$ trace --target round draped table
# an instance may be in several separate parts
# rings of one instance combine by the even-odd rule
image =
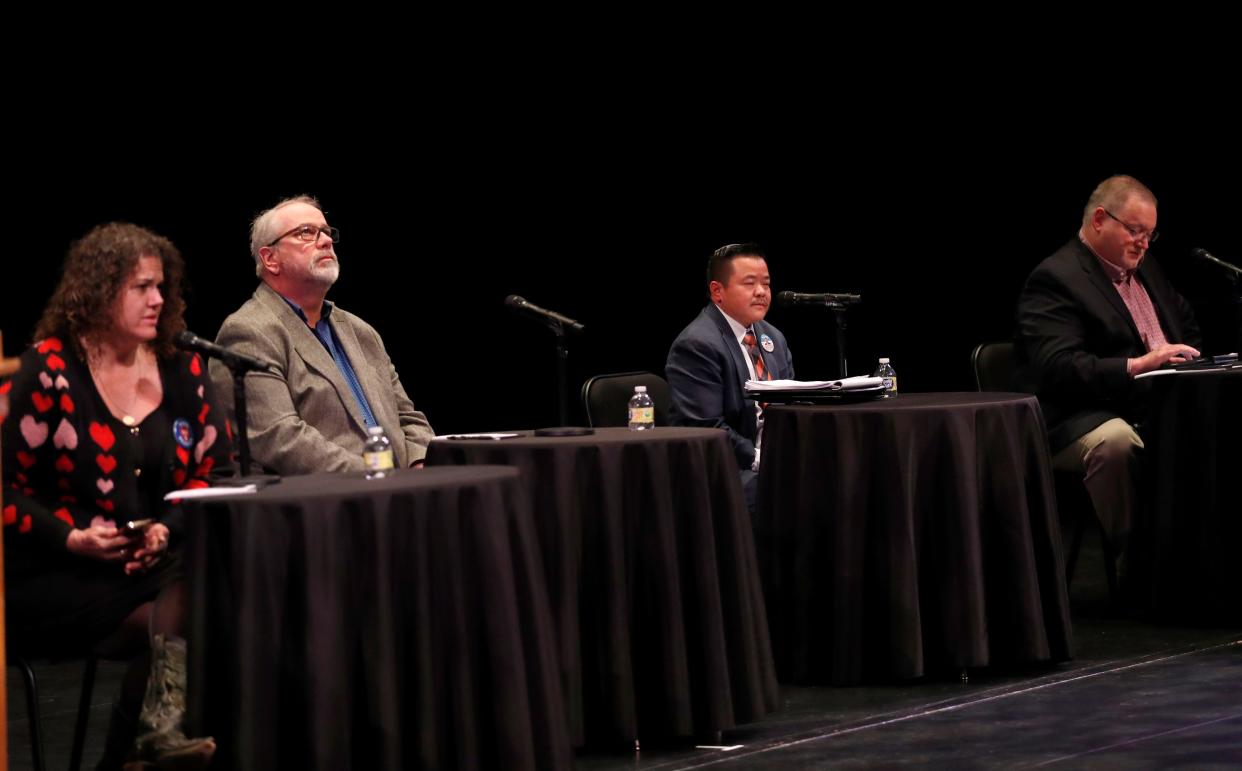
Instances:
[[[1153,377],[1150,416],[1143,429],[1145,473],[1139,478],[1145,489],[1140,498],[1147,506],[1136,518],[1129,577],[1141,608],[1163,619],[1192,623],[1236,623],[1242,620],[1242,573],[1238,568],[1242,546],[1242,398],[1242,367],[1228,370],[1190,371]]]
[[[778,695],[749,516],[745,508],[737,466],[724,433],[716,429],[664,428],[636,432],[623,428],[599,428],[593,435],[577,437],[522,437],[497,441],[435,440],[429,449],[428,464],[507,464],[522,469],[522,494],[534,511],[558,636],[571,738],[577,745],[669,736],[709,735],[760,718],[776,707]]]
[[[1067,659],[1071,651],[1071,627],[1049,453],[1038,403],[1029,395],[989,393],[913,393],[886,400],[811,406],[770,405],[765,412],[756,535],[777,667],[782,682],[841,684],[919,677],[931,671]]]
[[[189,617],[189,720],[193,734],[214,736],[220,746],[213,768],[265,769],[424,768],[570,768],[572,761],[557,669],[558,660],[535,531],[514,468],[477,467],[404,471],[376,481],[349,474],[293,477],[249,495],[187,501]]]

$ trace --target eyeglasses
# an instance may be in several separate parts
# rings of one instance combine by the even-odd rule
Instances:
[[[1140,227],[1128,224],[1117,217],[1106,209],[1103,209],[1110,218],[1117,222],[1136,240],[1142,240],[1146,238],[1149,244],[1154,243],[1159,238],[1159,231],[1155,230],[1147,231]]]
[[[308,224],[299,226],[279,236],[265,246],[271,247],[286,237],[295,236],[299,241],[308,242],[317,242],[321,234],[326,234],[335,244],[340,242],[340,232],[336,227],[318,226]]]

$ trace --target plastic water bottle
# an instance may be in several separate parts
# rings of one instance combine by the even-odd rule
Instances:
[[[879,365],[874,373],[874,377],[879,377],[883,379],[884,391],[881,398],[892,398],[898,396],[897,376],[887,357],[883,357],[879,359]]]
[[[394,458],[391,444],[382,427],[378,426],[368,427],[368,437],[364,447],[363,456],[367,479],[383,478],[392,472],[394,465]]]
[[[654,404],[647,392],[646,386],[637,385],[634,394],[628,403],[628,428],[633,431],[647,430],[654,428]]]

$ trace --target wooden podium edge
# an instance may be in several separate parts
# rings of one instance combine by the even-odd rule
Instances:
[[[6,679],[6,688],[0,691],[0,769],[7,771],[9,752],[8,742],[7,691],[7,651],[5,645],[6,636],[5,621],[5,603],[3,553],[3,528],[0,528],[0,662],[5,663]],[[8,377],[18,370],[20,360],[4,358],[3,333],[0,331],[0,378]],[[7,397],[0,397],[0,418],[7,414]],[[3,509],[3,485],[0,483],[0,509]]]

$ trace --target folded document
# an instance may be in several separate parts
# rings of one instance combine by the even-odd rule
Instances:
[[[883,388],[883,379],[879,377],[867,376],[856,376],[838,380],[824,381],[774,380],[764,381],[748,380],[745,385],[745,391],[762,392],[805,392],[822,391],[826,392],[847,391],[871,391]]]

